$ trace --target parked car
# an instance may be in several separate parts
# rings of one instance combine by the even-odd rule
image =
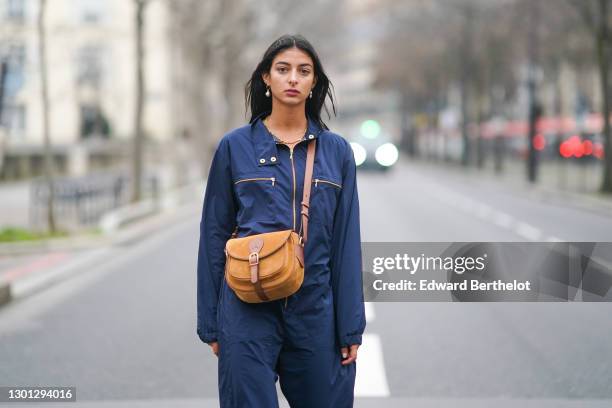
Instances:
[[[399,151],[395,144],[391,142],[391,138],[385,133],[380,130],[380,127],[376,121],[369,120],[362,123],[360,131],[351,138],[351,146],[355,155],[355,160],[359,169],[370,170],[386,171],[395,165],[399,157]]]

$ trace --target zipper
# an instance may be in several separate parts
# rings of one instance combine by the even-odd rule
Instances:
[[[261,177],[257,178],[253,178],[241,179],[235,182],[234,184],[238,184],[242,182],[251,181],[271,181],[273,187],[275,184],[275,177]]]
[[[301,141],[294,145],[289,147],[290,151],[290,157],[292,172],[293,189],[292,196],[292,202],[293,224],[293,229],[295,232],[296,226],[296,214],[295,210],[296,192],[296,176],[293,155],[293,151],[296,145],[300,145]],[[285,301],[284,308],[286,311],[288,301],[288,297],[285,297]]]
[[[342,187],[341,185],[327,180],[317,178],[313,181],[315,182],[315,187],[318,187],[318,183],[326,183],[334,186],[341,189]]]
[[[290,158],[292,170],[293,190],[292,201],[293,223],[293,229],[295,232],[296,226],[295,203],[296,197],[296,177],[294,164],[293,155],[293,150],[295,146],[291,146],[293,147],[290,147]]]

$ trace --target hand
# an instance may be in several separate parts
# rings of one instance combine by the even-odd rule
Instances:
[[[218,357],[219,346],[217,341],[213,341],[215,342],[206,343],[210,345],[214,354]]]
[[[347,365],[353,363],[357,358],[357,352],[360,345],[358,344],[353,344],[355,345],[350,345],[350,350],[346,347],[342,347],[341,350],[342,359],[341,364],[343,365]]]

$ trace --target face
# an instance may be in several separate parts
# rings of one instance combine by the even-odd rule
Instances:
[[[272,62],[271,68],[269,73],[265,73],[262,77],[267,86],[269,86],[274,103],[279,103],[289,105],[297,105],[304,104],[309,95],[310,91],[314,88],[316,81],[314,73],[314,65],[310,56],[305,52],[297,48],[289,48],[278,53]]]

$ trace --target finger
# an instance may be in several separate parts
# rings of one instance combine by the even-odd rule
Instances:
[[[211,342],[211,347],[213,352],[217,357],[218,355],[218,342],[213,342],[212,344]]]
[[[358,345],[351,345],[350,350],[350,357],[354,358],[355,361],[357,357],[358,346],[359,347]]]
[[[344,365],[348,365],[352,363],[356,360],[356,357],[350,356],[344,360],[341,361],[341,364]]]
[[[343,359],[346,359],[348,356],[348,348],[346,347],[342,347],[341,350],[341,354]]]
[[[359,345],[351,345],[349,354],[346,359],[345,359],[340,363],[343,365],[347,365],[353,363],[357,358],[357,351],[359,347]]]

